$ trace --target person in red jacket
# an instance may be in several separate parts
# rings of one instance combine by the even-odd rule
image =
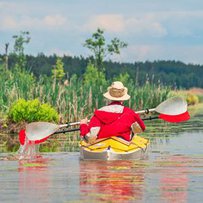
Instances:
[[[128,88],[124,87],[123,83],[119,81],[114,81],[110,87],[108,87],[108,91],[102,95],[110,101],[109,105],[103,107],[99,109],[95,110],[93,117],[90,120],[89,125],[87,118],[80,120],[80,134],[86,141],[90,143],[94,143],[96,139],[107,138],[113,136],[117,136],[129,141],[132,139],[133,134],[139,133],[145,131],[145,124],[141,119],[138,114],[137,114],[131,109],[123,105],[123,102],[130,99],[130,96],[128,94]]]

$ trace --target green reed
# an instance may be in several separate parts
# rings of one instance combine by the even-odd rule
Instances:
[[[14,70],[12,71],[6,71],[0,75],[0,112],[6,113],[13,102],[14,102],[20,98],[28,99],[32,99],[39,98],[42,103],[47,102],[57,109],[58,112],[61,116],[62,121],[76,121],[86,116],[91,116],[95,109],[107,104],[107,101],[103,98],[103,94],[112,81],[108,81],[106,84],[102,85],[92,84],[91,86],[86,85],[82,79],[78,79],[76,75],[74,75],[68,80],[64,83],[59,81],[55,81],[48,77],[42,76],[38,79],[37,79],[31,74],[26,71],[20,71]],[[161,85],[156,85],[148,82],[143,86],[137,86],[132,82],[128,84],[124,84],[128,87],[131,97],[130,101],[126,101],[124,104],[136,110],[148,108],[152,108],[156,106],[161,102],[167,98],[170,89]]]

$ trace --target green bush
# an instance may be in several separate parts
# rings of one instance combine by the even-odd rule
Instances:
[[[189,106],[190,105],[194,105],[199,103],[199,99],[197,95],[192,94],[188,94],[186,100]]]
[[[25,122],[42,121],[53,121],[57,122],[59,118],[59,116],[55,109],[50,106],[50,105],[46,103],[42,105],[38,99],[31,100],[19,99],[18,101],[14,102],[14,104],[10,107],[9,111],[8,116],[12,121],[16,122],[27,121]]]

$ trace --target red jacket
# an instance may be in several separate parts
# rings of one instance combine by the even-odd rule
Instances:
[[[81,135],[84,136],[89,132],[92,127],[100,127],[100,130],[97,136],[97,139],[105,138],[113,136],[118,136],[123,138],[128,141],[132,140],[131,139],[131,125],[136,122],[139,124],[143,131],[145,130],[145,126],[143,121],[140,119],[139,115],[129,108],[123,106],[123,108],[122,112],[116,113],[118,112],[112,112],[100,110],[95,110],[94,115],[91,119],[89,125],[83,124],[80,125],[80,127]],[[122,105],[118,102],[114,102],[109,105]]]

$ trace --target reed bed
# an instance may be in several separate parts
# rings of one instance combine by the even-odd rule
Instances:
[[[5,71],[5,73],[0,75],[0,111],[5,114],[8,110],[12,103],[21,98],[23,98],[27,100],[31,100],[37,98],[43,103],[48,103],[52,105],[58,112],[63,122],[69,122],[76,121],[86,116],[91,116],[95,109],[107,104],[107,101],[103,98],[103,94],[112,81],[107,81],[105,85],[92,84],[90,85],[85,84],[82,79],[78,79],[76,75],[74,75],[68,80],[66,80],[66,83],[54,81],[50,78],[45,76],[41,76],[40,78],[36,79],[33,75],[26,71],[19,72],[15,70],[13,71]],[[161,85],[157,85],[150,83],[147,80],[145,86],[137,86],[131,82],[130,84],[124,84],[128,87],[131,97],[132,98],[128,101],[124,104],[136,110],[148,108],[152,108],[156,106],[161,102],[167,98],[169,93],[170,89]]]
[[[90,118],[95,109],[107,104],[107,102],[103,96],[103,93],[107,91],[107,87],[113,82],[109,80],[105,83],[101,83],[98,81],[91,83],[91,81],[88,83],[74,75],[69,79],[64,82],[54,80],[50,77],[44,76],[37,78],[30,73],[24,70],[19,71],[15,69],[11,71],[1,71],[0,80],[0,113],[1,117],[7,114],[11,105],[20,98],[27,100],[32,100],[38,98],[43,103],[49,103],[57,110],[60,116],[60,123],[79,121],[81,119],[87,116]],[[147,81],[145,85],[141,86],[138,86],[131,81],[128,84],[124,83],[128,88],[131,99],[125,102],[125,105],[137,110],[148,108],[154,108],[161,102],[167,98],[170,91],[170,88],[161,85],[156,85]],[[50,140],[42,145],[42,151],[53,151],[60,148],[62,144],[68,151],[77,150],[79,138],[79,133],[75,133],[75,136],[68,136],[64,145],[59,141],[56,147],[56,142]]]

